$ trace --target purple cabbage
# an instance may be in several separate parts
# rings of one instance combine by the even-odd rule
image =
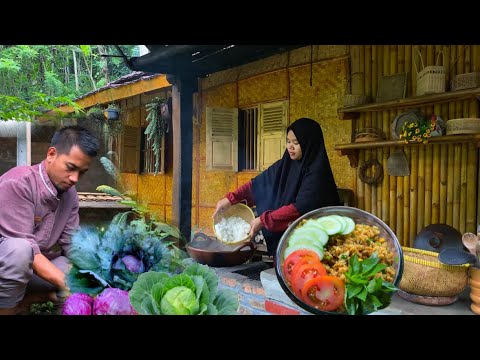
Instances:
[[[62,315],[92,315],[92,311],[94,300],[90,295],[83,293],[75,293],[68,297],[65,302],[62,309]]]
[[[138,314],[132,306],[131,306],[129,298],[128,291],[123,290],[116,288],[107,288],[95,298],[93,306],[93,315],[136,315]]]
[[[125,265],[127,269],[133,273],[142,273],[145,271],[143,262],[136,257],[132,255],[125,255],[127,256],[122,257],[122,261]]]

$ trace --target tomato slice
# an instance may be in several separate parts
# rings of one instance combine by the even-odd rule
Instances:
[[[291,283],[291,277],[293,268],[301,258],[308,257],[312,262],[316,261],[320,262],[320,258],[319,258],[318,254],[313,251],[305,249],[300,249],[291,253],[285,260],[283,266],[283,273],[288,285]]]
[[[292,270],[291,287],[294,293],[297,297],[301,297],[301,290],[303,287],[304,283],[308,280],[318,276],[324,276],[328,274],[324,266],[321,262],[310,262],[302,263],[300,259]]]
[[[337,309],[344,302],[345,286],[343,280],[334,276],[322,276],[309,279],[304,284],[301,290],[300,298],[307,304],[320,310],[329,311]]]

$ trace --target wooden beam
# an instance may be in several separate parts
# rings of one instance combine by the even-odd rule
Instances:
[[[436,103],[447,102],[453,100],[473,98],[480,97],[480,88],[476,88],[472,89],[468,89],[451,92],[447,92],[407,98],[378,103],[372,103],[356,106],[346,107],[338,109],[338,115],[340,120],[348,120],[357,118],[360,112],[378,111],[389,110],[397,108],[403,108],[417,106],[431,105],[431,103]]]
[[[460,143],[475,143],[478,149],[480,146],[480,134],[469,134],[465,135],[452,135],[431,137],[427,144],[417,143],[410,143],[406,144],[403,140],[398,140],[378,141],[343,144],[338,144],[334,146],[339,156],[347,156],[350,161],[350,166],[354,168],[358,167],[358,161],[359,151],[372,148],[413,146],[427,146],[433,144]]]
[[[173,112],[172,116],[173,130],[173,166],[172,196],[172,221],[179,229],[189,242],[190,238],[191,226],[192,190],[192,176],[193,132],[193,92],[194,84],[196,80],[192,77],[184,76],[176,76],[176,81],[173,86],[172,93],[172,104]]]
[[[167,80],[165,75],[160,75],[160,76],[147,80],[141,80],[135,83],[128,84],[114,88],[110,88],[85,96],[74,101],[82,108],[87,108],[99,104],[104,104],[131,97],[144,93],[160,89],[171,85]],[[60,106],[58,109],[65,113],[69,113],[73,112],[73,108],[69,106]],[[48,115],[58,115],[54,112],[49,112]]]

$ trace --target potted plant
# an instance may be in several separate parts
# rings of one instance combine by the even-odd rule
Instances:
[[[119,120],[120,114],[120,109],[116,104],[112,103],[105,109],[104,114],[105,118],[108,120]]]

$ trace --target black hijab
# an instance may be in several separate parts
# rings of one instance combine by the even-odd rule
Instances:
[[[268,210],[275,210],[281,207],[292,203],[301,215],[318,208],[327,206],[340,205],[337,189],[326,151],[321,126],[315,121],[308,118],[300,118],[288,127],[286,133],[292,130],[300,144],[302,152],[302,157],[299,161],[291,159],[286,148],[282,158],[252,180],[256,208],[259,215]],[[263,228],[262,232],[266,240],[269,254],[273,255],[283,232],[273,233]]]

